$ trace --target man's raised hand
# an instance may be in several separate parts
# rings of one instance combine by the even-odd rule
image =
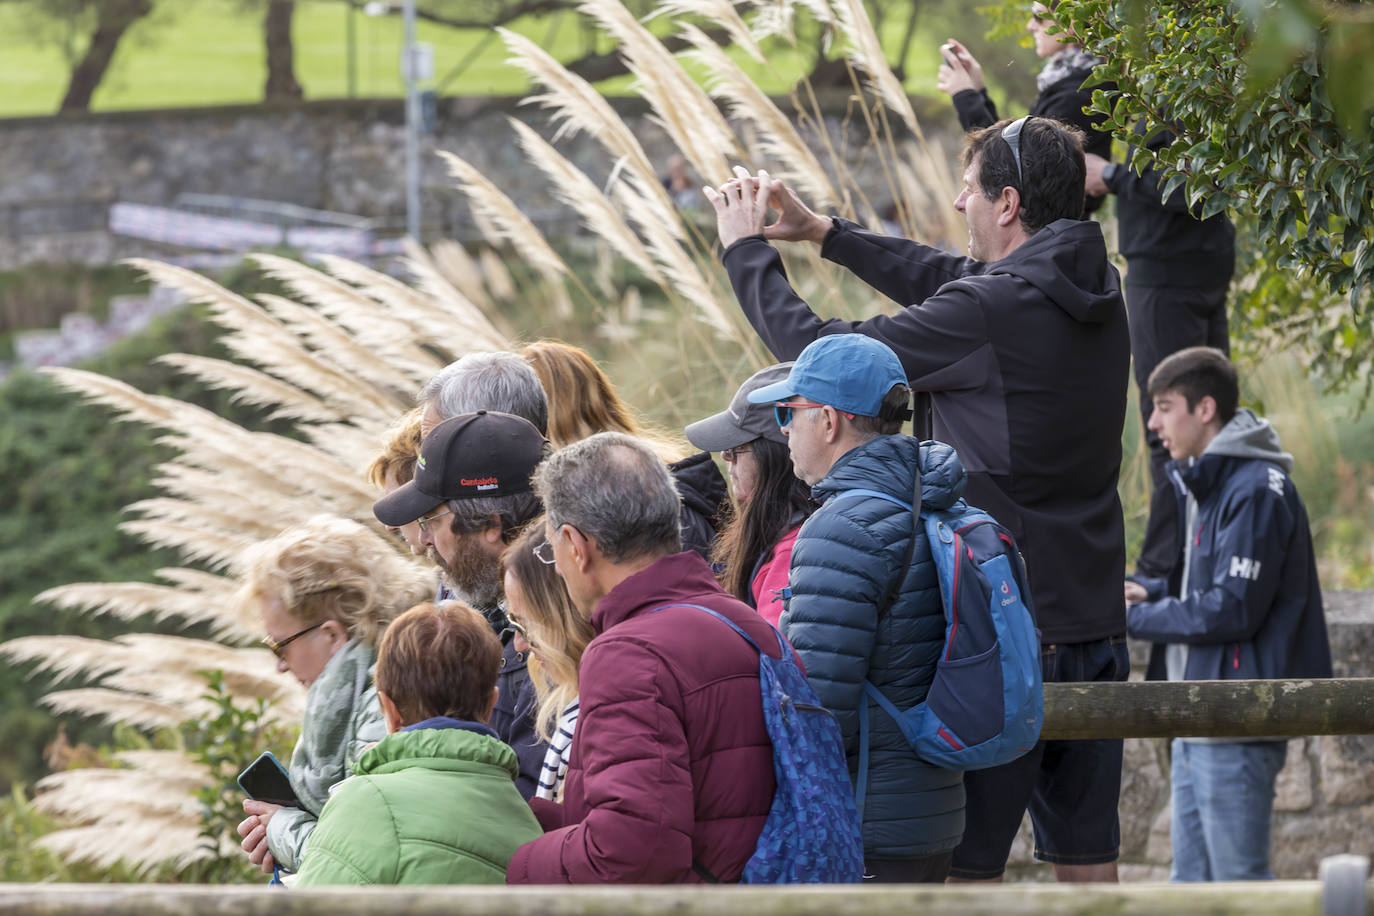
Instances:
[[[771,182],[766,172],[761,170],[756,178],[740,165],[733,169],[736,177],[717,188],[703,187],[703,193],[716,212],[719,238],[723,248],[727,248],[739,239],[763,233],[767,222],[768,204]]]

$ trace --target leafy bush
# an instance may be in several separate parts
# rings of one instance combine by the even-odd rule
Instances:
[[[1137,125],[1148,135],[1174,129],[1179,139],[1156,154],[1137,146],[1130,165],[1163,169],[1165,196],[1181,186],[1204,216],[1228,210],[1250,226],[1262,295],[1243,298],[1243,323],[1252,331],[1281,325],[1285,346],[1302,340],[1316,366],[1337,384],[1367,378],[1373,325],[1364,294],[1374,276],[1374,147],[1369,143],[1370,98],[1359,93],[1361,46],[1350,25],[1370,18],[1369,4],[1323,7],[1301,0],[1264,4],[1261,18],[1251,21],[1237,8],[1261,6],[1213,0],[1184,4],[1080,0],[1057,7],[1057,20],[1104,60],[1095,79],[1118,84],[1116,91],[1095,91],[1092,109],[1108,115],[1104,127],[1123,143],[1138,142]],[[1275,30],[1299,34],[1299,46],[1275,40]],[[1330,296],[1348,293],[1348,308],[1334,307]]]

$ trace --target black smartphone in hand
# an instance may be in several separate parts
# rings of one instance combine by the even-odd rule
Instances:
[[[262,754],[237,777],[238,784],[249,798],[287,807],[303,807],[291,786],[288,774],[286,770],[271,751]]]

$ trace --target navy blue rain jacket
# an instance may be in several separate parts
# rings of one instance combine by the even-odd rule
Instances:
[[[1155,642],[1147,676],[1164,680],[1166,644],[1186,645],[1185,680],[1330,677],[1333,671],[1309,525],[1305,507],[1288,475],[1293,459],[1279,448],[1278,438],[1269,424],[1243,407],[1191,466],[1175,461],[1167,466],[1177,491],[1188,575],[1186,598],[1178,598],[1185,560],[1181,558],[1169,580],[1137,578],[1151,598],[1128,609],[1129,634]]]
[[[956,452],[948,445],[894,435],[879,437],[846,453],[812,491],[824,505],[803,524],[793,550],[789,577],[791,596],[781,621],[783,631],[796,650],[822,703],[839,718],[852,780],[859,770],[859,702],[869,702],[870,752],[868,792],[863,817],[864,849],[869,858],[916,858],[944,853],[956,847],[964,830],[964,793],[961,773],[936,767],[919,759],[886,713],[862,695],[862,683],[867,677],[902,711],[925,699],[944,640],[945,623],[936,570],[923,530],[895,601],[880,618],[879,609],[902,570],[913,534],[913,514],[895,503],[872,496],[832,498],[851,488],[877,490],[912,504],[918,451],[922,470],[922,500],[928,507],[947,508],[963,494],[967,478]]]

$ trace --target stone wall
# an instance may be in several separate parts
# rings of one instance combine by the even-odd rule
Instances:
[[[163,255],[166,249],[104,232],[109,205],[117,201],[169,206],[179,193],[203,193],[265,199],[370,218],[398,232],[404,225],[404,115],[400,101],[358,100],[0,120],[0,269],[35,260],[105,263],[134,254]],[[576,215],[554,200],[544,176],[526,162],[507,118],[524,120],[546,137],[552,133],[545,112],[512,99],[442,99],[434,135],[421,138],[423,226],[427,237],[474,238],[464,196],[456,191],[436,150],[453,151],[487,175],[545,230],[555,235],[576,231]],[[845,99],[837,96],[827,125],[835,139],[834,148],[850,152],[847,168],[880,184],[875,165],[863,157],[862,119],[845,119]],[[655,164],[664,162],[675,149],[638,98],[611,100]],[[558,148],[599,184],[614,165],[599,145],[581,135],[558,140]],[[958,149],[948,106],[920,113],[929,135],[946,135],[950,150]]]
[[[1270,862],[1278,879],[1315,879],[1321,858],[1346,852],[1374,857],[1374,736],[1323,736],[1289,740],[1287,761],[1278,778]],[[1169,743],[1168,739],[1126,739],[1119,811],[1122,837],[1120,874],[1125,881],[1167,881],[1170,862],[1170,810]],[[1374,592],[1327,591],[1324,600],[1336,677],[1374,677]],[[1029,818],[1025,819],[1008,863],[1009,880],[1053,880],[1050,867],[1033,860]],[[1132,643],[1133,679],[1142,679],[1148,646]]]

